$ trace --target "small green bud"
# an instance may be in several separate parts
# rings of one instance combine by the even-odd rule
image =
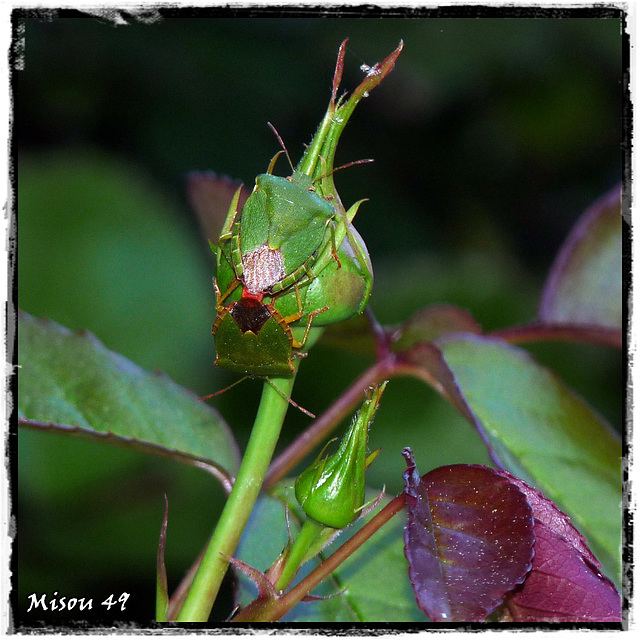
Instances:
[[[382,394],[387,383],[370,388],[367,392],[365,402],[349,428],[337,451],[332,455],[323,458],[324,449],[314,463],[299,476],[295,483],[295,496],[307,515],[323,525],[336,529],[344,528],[354,520],[364,505],[365,493],[365,471],[379,452],[375,452],[368,457],[366,453],[368,430],[377,409]]]

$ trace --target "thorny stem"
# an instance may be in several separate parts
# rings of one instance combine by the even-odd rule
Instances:
[[[270,622],[278,620],[303,599],[353,553],[372,536],[387,522],[405,506],[405,496],[403,492],[391,501],[375,516],[312,572],[281,598],[264,602],[256,602],[242,610],[233,620],[233,622]]]
[[[177,617],[177,622],[207,622],[229,562],[222,554],[229,557],[233,556],[241,535],[247,523],[262,485],[265,474],[277,442],[288,406],[287,400],[274,390],[271,385],[265,382],[261,400],[249,441],[237,477],[214,532],[181,610]],[[286,396],[290,396],[296,374],[291,377],[272,380]]]
[[[406,360],[401,353],[394,355],[383,342],[384,329],[374,324],[378,361],[355,381],[343,395],[302,434],[267,468],[277,440],[288,403],[267,384],[245,457],[232,492],[210,544],[193,586],[178,617],[178,621],[206,621],[228,564],[219,554],[232,555],[253,507],[264,478],[264,489],[271,488],[296,464],[327,437],[339,422],[357,407],[365,390],[372,385],[393,377],[410,376],[421,379],[431,386],[468,417],[438,378],[425,367]],[[390,503],[361,530],[311,574],[275,603],[261,603],[265,617],[257,616],[260,612],[244,610],[235,620],[269,621],[278,619],[300,600],[371,535],[404,504],[404,496],[399,496]],[[614,346],[621,345],[621,332],[594,327],[580,327],[533,324],[528,326],[508,328],[488,335],[514,343],[547,340],[559,340],[585,342]],[[279,381],[281,390],[288,395],[294,382],[293,378]],[[263,410],[263,405],[269,396],[268,404],[278,405],[278,410]],[[281,417],[273,423],[274,415],[281,413]],[[218,538],[223,538],[227,544],[221,545]]]
[[[364,312],[369,324],[374,340],[376,352],[376,361],[380,361],[391,353],[391,336],[378,321],[370,307],[371,306],[367,306]]]

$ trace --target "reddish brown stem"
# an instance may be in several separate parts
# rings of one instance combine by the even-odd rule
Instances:
[[[240,612],[233,622],[268,622],[277,621],[306,596],[327,577],[387,522],[405,506],[405,495],[402,493],[389,502],[384,508],[329,557],[292,589],[279,599],[260,602],[256,601],[256,607],[250,605]]]
[[[548,324],[540,323],[532,323],[532,324],[515,327],[511,327],[492,332],[488,335],[499,338],[511,343],[516,343],[550,341],[565,341],[589,343],[620,348],[622,347],[622,332],[617,329],[593,325]]]
[[[370,307],[371,306],[367,306],[364,312],[369,324],[374,339],[376,354],[376,361],[379,361],[383,359],[391,353],[391,341],[390,334],[387,333],[384,328],[377,320]]]

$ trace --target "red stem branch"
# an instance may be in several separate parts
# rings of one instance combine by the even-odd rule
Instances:
[[[270,622],[278,620],[303,599],[353,553],[382,527],[387,522],[405,506],[405,494],[403,493],[389,502],[385,507],[329,557],[292,589],[279,599],[260,603],[254,608],[250,605],[240,612],[233,622]]]
[[[618,329],[592,325],[549,324],[539,323],[506,328],[492,332],[488,335],[502,339],[510,343],[515,343],[549,341],[568,341],[589,343],[620,348],[622,347],[622,332]]]

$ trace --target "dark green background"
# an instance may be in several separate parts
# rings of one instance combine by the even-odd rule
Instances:
[[[337,164],[371,156],[376,163],[344,170],[335,179],[345,205],[367,196],[356,223],[369,248],[376,277],[371,305],[382,323],[397,324],[424,305],[445,301],[467,308],[488,331],[534,319],[539,294],[552,259],[578,215],[622,177],[623,47],[621,19],[568,15],[564,18],[267,19],[259,17],[183,18],[118,26],[99,18],[16,19],[16,29],[24,29],[23,70],[14,71],[14,141],[17,158],[19,306],[34,315],[49,317],[72,329],[87,328],[108,346],[148,369],[161,369],[202,396],[222,388],[236,378],[213,368],[214,348],[209,331],[214,318],[213,259],[185,199],[184,180],[188,171],[209,169],[252,183],[279,147],[266,122],[273,123],[297,160],[326,109],[338,45],[349,36],[343,85],[353,89],[363,74],[358,67],[381,60],[403,39],[406,46],[392,74],[357,109],[339,146]],[[201,549],[216,520],[222,494],[214,479],[179,464],[46,434],[22,432],[18,454],[17,622],[35,625],[34,615],[24,613],[27,595],[33,592],[102,599],[126,591],[132,594],[126,612],[114,618],[147,622],[153,618],[156,549],[165,492],[170,503],[167,563],[172,588]],[[422,472],[445,463],[488,462],[478,436],[437,394],[415,380],[391,382],[371,433],[370,448],[384,447],[369,473],[370,484],[396,493],[402,487],[402,447],[412,446]],[[603,348],[554,345],[532,349],[620,430],[622,420],[620,355]],[[293,399],[312,411],[321,413],[370,361],[318,346],[303,364]],[[258,402],[260,383],[255,381],[240,385],[215,402],[244,445]],[[289,441],[310,422],[301,413],[290,411],[282,440]],[[71,617],[52,614],[47,621],[62,623]]]

